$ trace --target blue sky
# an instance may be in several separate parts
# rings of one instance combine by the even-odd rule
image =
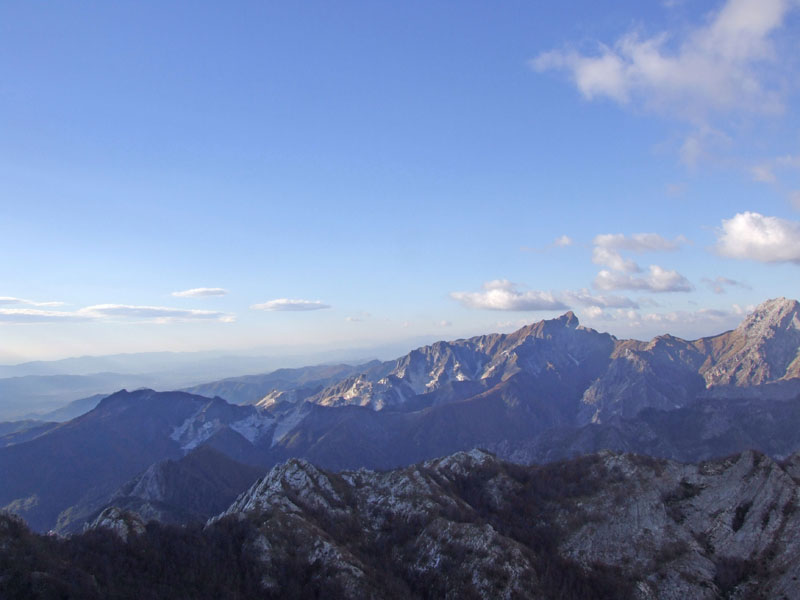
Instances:
[[[573,309],[587,325],[625,337],[647,338],[666,331],[691,338],[733,327],[751,305],[773,296],[800,297],[800,125],[798,107],[800,5],[788,0],[673,1],[660,3],[235,2],[2,3],[0,12],[0,361],[151,350],[254,350],[287,345],[302,348],[368,346],[422,337],[450,338],[512,328]]]

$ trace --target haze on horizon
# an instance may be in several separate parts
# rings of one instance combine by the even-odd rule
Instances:
[[[567,5],[325,2],[201,6],[193,3],[36,4],[14,1],[0,5],[0,209],[0,364],[70,356],[152,351],[292,349],[300,354],[339,348],[373,348],[504,331],[572,309],[588,327],[642,340],[666,332],[692,339],[735,327],[750,307],[774,296],[800,297],[800,121],[798,117],[800,2],[789,0],[575,2]]]

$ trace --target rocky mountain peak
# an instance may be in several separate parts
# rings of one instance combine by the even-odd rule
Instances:
[[[571,310],[556,318],[538,321],[525,326],[514,332],[508,336],[512,339],[523,339],[529,337],[545,337],[566,330],[573,330],[578,328],[580,324],[578,318]]]
[[[712,362],[703,374],[708,386],[725,385],[745,386],[762,384],[783,379],[788,379],[800,376],[800,302],[782,297],[765,301],[760,305],[734,330],[719,337],[720,343]]]
[[[800,330],[800,303],[794,300],[781,297],[763,302],[737,327],[736,331],[746,334],[749,339],[755,339],[773,336],[780,331]]]
[[[556,320],[564,324],[564,326],[574,329],[580,325],[579,320],[575,314],[570,310]]]

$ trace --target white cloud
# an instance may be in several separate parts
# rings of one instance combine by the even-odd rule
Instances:
[[[36,323],[77,322],[115,320],[144,320],[162,323],[181,321],[203,320],[208,321],[232,322],[236,319],[233,315],[215,311],[178,309],[166,307],[128,305],[113,304],[100,304],[82,308],[76,311],[59,311],[28,308],[0,308],[0,323]],[[38,303],[37,305],[49,306],[49,303]]]
[[[656,292],[681,291],[689,291],[693,289],[688,280],[676,271],[665,269],[657,265],[650,265],[646,275],[633,275],[643,272],[642,268],[634,261],[622,256],[621,251],[640,253],[673,251],[689,241],[685,237],[679,236],[674,239],[669,239],[654,233],[639,233],[628,236],[621,234],[604,234],[596,236],[593,241],[594,245],[592,259],[594,263],[609,267],[600,271],[592,284],[600,290],[640,290]],[[624,302],[619,307],[632,307]],[[597,304],[597,306],[612,306],[608,304]]]
[[[573,49],[547,51],[530,62],[538,72],[553,69],[566,71],[582,95],[588,99],[607,97],[621,104],[632,105],[698,123],[703,121],[711,111],[779,112],[782,108],[782,97],[764,65],[777,64],[771,36],[783,23],[794,3],[789,0],[727,0],[707,22],[679,37],[666,32],[647,38],[634,31],[623,35],[611,46],[600,44],[593,54],[583,54]]]
[[[566,235],[562,235],[553,241],[553,246],[558,247],[564,247],[569,246],[574,244],[573,239]]]
[[[21,298],[4,296],[5,297],[0,297],[0,305],[25,305],[41,307],[57,307],[65,304],[62,302],[41,302],[24,299]]]
[[[629,236],[622,234],[603,234],[596,236],[593,242],[595,246],[609,249],[626,250],[641,253],[651,252],[670,251],[676,250],[683,244],[687,243],[687,239],[683,236],[679,236],[672,240],[655,233],[637,233]]]
[[[251,305],[250,309],[270,311],[311,311],[331,308],[332,307],[320,301],[316,301],[297,299],[288,299],[282,298],[268,301],[264,303]]]
[[[636,273],[642,270],[635,261],[623,257],[620,251],[628,251],[639,253],[673,251],[689,241],[681,235],[672,240],[655,233],[639,233],[628,236],[621,234],[602,234],[595,237],[593,241],[594,246],[592,259],[595,264],[606,266],[613,270],[628,273]]]
[[[728,328],[735,326],[740,318],[746,312],[734,303],[731,310],[725,310],[705,308],[694,311],[681,310],[677,311],[641,313],[635,310],[623,309],[618,309],[614,311],[604,311],[593,308],[586,311],[587,316],[596,320],[614,322],[623,322],[630,327],[637,328],[647,327],[652,325],[665,326],[680,326],[686,328],[697,328],[697,326],[704,326],[708,327],[718,325]]]
[[[153,320],[161,322],[197,320],[215,320],[223,322],[231,322],[235,320],[233,315],[215,311],[182,309],[165,307],[115,304],[101,304],[82,308],[76,313],[88,317],[100,319],[136,319]]]
[[[180,291],[172,292],[171,296],[178,297],[196,297],[219,296],[227,295],[228,291],[222,288],[206,288],[196,288]]]
[[[445,328],[450,327],[452,326],[452,322],[447,320],[443,320],[438,323],[438,325],[441,327]]]
[[[733,312],[715,309],[700,309],[696,311],[675,311],[663,313],[650,313],[642,315],[642,320],[650,323],[687,325],[701,323],[708,323],[709,321],[722,322],[729,320]]]
[[[574,304],[578,304],[592,308],[639,308],[639,304],[635,301],[624,296],[617,296],[611,295],[607,296],[591,294],[586,288],[578,291],[567,291],[562,294],[563,298],[567,303]]]
[[[596,264],[607,266],[614,270],[629,273],[639,272],[642,270],[637,263],[630,259],[626,259],[615,249],[602,246],[595,246],[593,250],[592,261]]]
[[[750,286],[742,282],[725,277],[719,276],[713,279],[709,278],[703,278],[702,281],[716,294],[722,294],[726,293],[726,288],[731,287],[737,287],[748,290],[752,289]]]
[[[599,306],[588,306],[584,312],[588,318],[602,320],[610,320],[608,316],[605,313],[604,309]]]
[[[0,323],[50,323],[57,322],[86,321],[92,318],[89,316],[78,313],[36,309],[22,308],[0,308]]]
[[[519,291],[517,285],[507,280],[493,280],[483,284],[483,292],[452,292],[449,296],[468,308],[494,310],[515,311],[561,310],[569,308],[557,298],[550,292],[538,291]]]
[[[606,270],[601,270],[594,281],[594,287],[603,290],[640,290],[654,292],[687,292],[693,289],[692,284],[682,275],[674,270],[668,270],[656,265],[650,265],[647,276],[636,276],[625,273]]]
[[[769,263],[788,262],[800,264],[800,223],[779,218],[765,216],[755,212],[744,212],[722,222],[722,229],[718,234],[716,249],[720,255],[731,258],[752,260]]]

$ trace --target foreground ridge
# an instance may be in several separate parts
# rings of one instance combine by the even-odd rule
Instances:
[[[136,517],[108,510],[89,532],[67,539],[39,538],[45,549],[34,555],[22,551],[35,542],[20,523],[7,516],[0,520],[0,560],[10,575],[0,582],[0,591],[31,578],[34,571],[46,572],[44,588],[78,586],[83,577],[98,587],[83,597],[99,597],[125,578],[124,566],[136,556],[138,573],[125,597],[137,597],[160,584],[162,593],[221,594],[245,593],[260,597],[312,596],[324,590],[326,597],[365,598],[475,597],[480,598],[701,598],[744,597],[754,593],[770,598],[792,597],[800,574],[800,543],[795,534],[800,524],[800,455],[779,463],[755,451],[693,465],[609,451],[551,465],[526,467],[504,462],[484,451],[473,450],[386,472],[359,470],[335,474],[296,458],[274,468],[206,526],[176,529],[149,522],[143,529]],[[156,582],[147,576],[166,551],[172,553],[174,569]],[[218,562],[200,575],[194,569],[197,547]],[[114,549],[100,568],[91,560],[100,546]],[[63,560],[78,573],[65,582],[57,571]]]

